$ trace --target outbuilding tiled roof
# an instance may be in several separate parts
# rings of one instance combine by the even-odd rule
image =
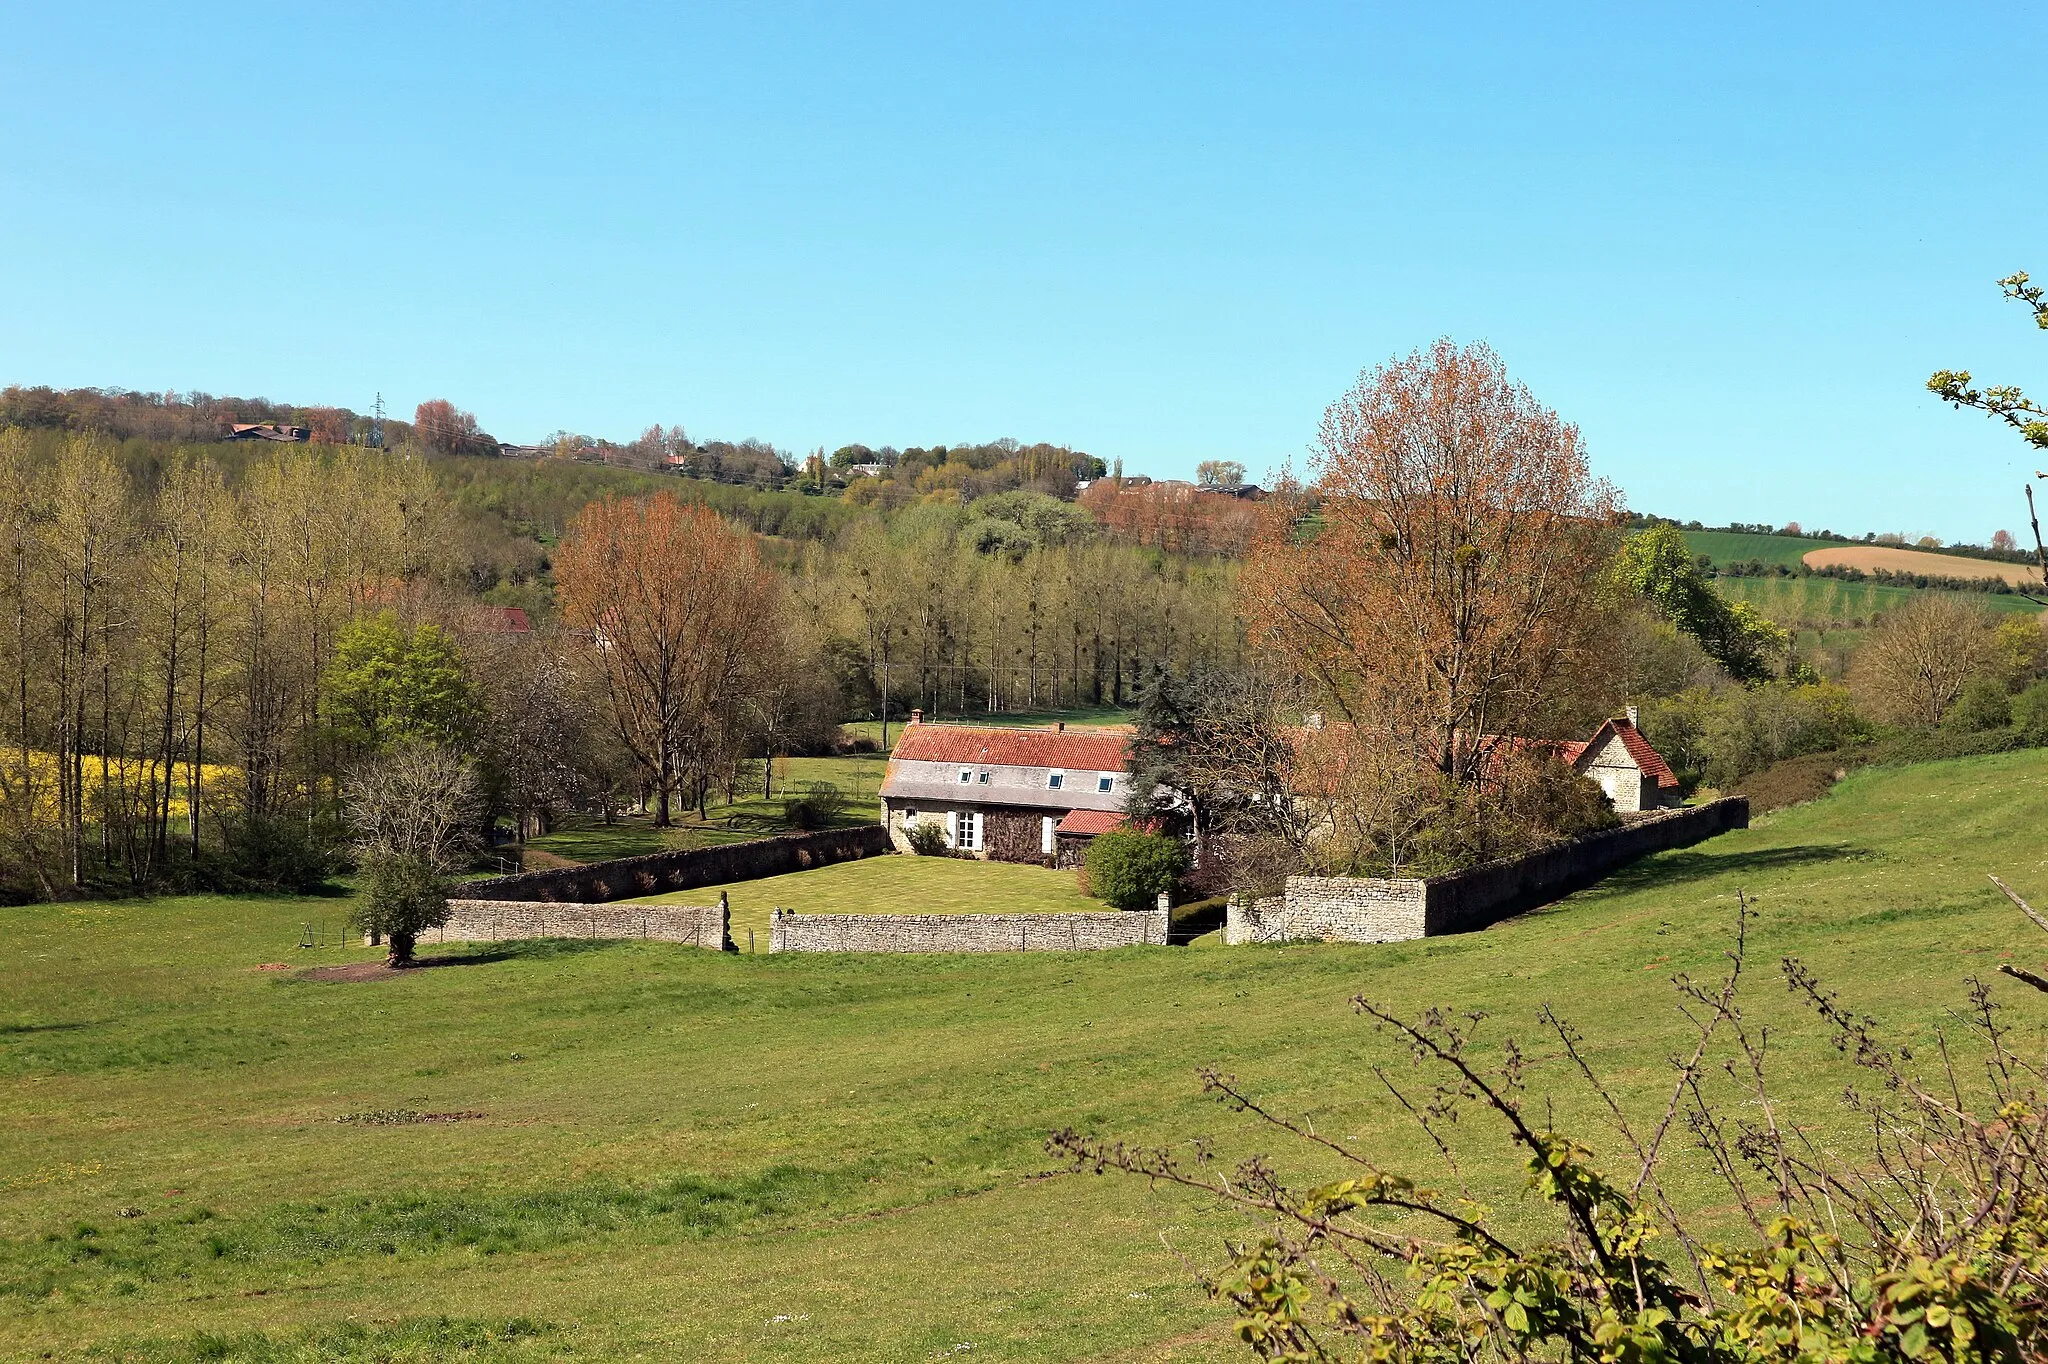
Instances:
[[[1106,772],[1122,772],[1130,735],[1123,730],[1034,730],[922,723],[906,726],[890,756],[897,761],[974,764]]]
[[[1077,809],[1070,812],[1061,819],[1055,829],[1056,834],[1082,835],[1091,836],[1107,833],[1123,827],[1128,823],[1127,818],[1122,812],[1109,810],[1091,810]]]
[[[1639,767],[1646,773],[1654,777],[1659,789],[1675,789],[1681,784],[1666,761],[1640,732],[1633,723],[1627,720],[1615,720],[1607,722],[1618,735]]]

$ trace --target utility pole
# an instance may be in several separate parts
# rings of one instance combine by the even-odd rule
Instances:
[[[373,410],[373,421],[370,444],[374,448],[382,449],[383,445],[383,425],[384,411],[381,396],[381,390],[376,395]]]

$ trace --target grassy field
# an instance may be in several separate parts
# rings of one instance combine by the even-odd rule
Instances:
[[[1193,1068],[1213,1063],[1391,1167],[1441,1177],[1370,1068],[1406,1064],[1345,1005],[1361,990],[1410,1012],[1432,1004],[1480,1010],[1530,1043],[1533,1086],[1555,1095],[1557,1118],[1613,1157],[1613,1145],[1531,1021],[1545,1001],[1576,1021],[1627,1103],[1653,1103],[1686,1036],[1667,977],[1718,971],[1739,887],[1756,898],[1747,1017],[1770,1028],[1792,1114],[1824,1129],[1842,1123],[1843,1063],[1775,978],[1778,958],[1796,954],[1891,1032],[1924,1040],[2001,959],[2042,967],[2048,943],[1984,882],[1993,870],[2041,901],[2048,884],[2034,813],[2048,795],[2048,753],[2035,751],[1851,776],[1829,797],[1688,850],[1659,855],[1556,907],[1479,934],[1409,944],[938,957],[732,956],[655,944],[566,942],[432,950],[442,966],[366,983],[316,983],[263,967],[363,960],[361,948],[297,951],[298,925],[335,901],[202,897],[6,909],[0,966],[0,1357],[445,1361],[571,1359],[1177,1361],[1243,1358],[1170,1246],[1213,1264],[1219,1236],[1245,1231],[1197,1201],[1130,1181],[1058,1173],[1039,1143],[1064,1123],[1139,1140],[1212,1136],[1226,1160],[1247,1150],[1243,1121],[1200,1099]],[[1516,1161],[1474,1159],[1477,1189],[1510,1225],[1529,1216]],[[2011,1020],[2032,1037],[2048,1010],[2034,992],[1994,977]],[[1681,1160],[1676,1197],[1727,1214],[1716,1187]]]
[[[778,907],[808,913],[1066,913],[1105,910],[1105,905],[1080,893],[1074,873],[1026,865],[954,858],[897,855],[877,857],[786,875],[646,897],[636,903],[714,904],[719,893],[728,894],[734,940],[745,951],[748,930],[756,931],[759,950],[766,952],[770,910]]]
[[[1757,559],[1767,564],[1795,565],[1801,562],[1804,554],[1812,550],[1838,546],[1840,542],[1809,538],[1716,531],[1685,530],[1684,538],[1695,555],[1707,555],[1718,565]]]
[[[1842,581],[1820,577],[1792,578],[1720,578],[1713,583],[1718,592],[1732,600],[1749,602],[1768,617],[1783,625],[1837,625],[1857,621],[1868,622],[1878,614],[1913,598],[1921,589]],[[2038,612],[2041,608],[2017,595],[1967,592],[1949,594],[1996,612]]]
[[[529,847],[575,862],[589,862],[668,850],[713,846],[791,831],[784,817],[783,798],[802,793],[808,783],[824,782],[837,786],[847,800],[837,825],[846,826],[874,823],[879,817],[878,793],[887,761],[880,754],[783,759],[772,798],[763,800],[757,786],[729,805],[717,798],[708,806],[708,819],[699,821],[694,809],[675,811],[676,827],[666,830],[656,829],[647,815],[623,815],[612,825],[590,816],[569,816],[551,833],[528,840]]]

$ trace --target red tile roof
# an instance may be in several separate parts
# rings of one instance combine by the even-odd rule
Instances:
[[[1119,730],[1066,730],[1003,728],[926,723],[906,726],[891,754],[894,760],[1035,767],[1114,772],[1123,771],[1129,734]]]
[[[513,607],[479,607],[477,618],[479,627],[484,632],[521,634],[530,632],[530,622],[525,609]]]
[[[1122,812],[1075,809],[1064,816],[1056,826],[1055,833],[1093,836],[1110,832],[1126,826],[1127,818]]]
[[[1621,738],[1633,759],[1644,772],[1654,777],[1659,789],[1675,789],[1681,784],[1666,761],[1631,722],[1625,719],[1607,722]]]

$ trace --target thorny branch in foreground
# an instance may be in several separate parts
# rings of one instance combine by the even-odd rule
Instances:
[[[1473,1046],[1484,1016],[1430,1010],[1412,1022],[1361,996],[1352,1003],[1429,1075],[1430,1095],[1411,1097],[1380,1076],[1448,1159],[1448,1132],[1466,1110],[1490,1119],[1522,1157],[1531,1189],[1558,1215],[1551,1238],[1525,1244],[1497,1227],[1466,1187],[1454,1195],[1421,1186],[1259,1101],[1234,1078],[1207,1069],[1201,1083],[1229,1107],[1339,1163],[1341,1177],[1303,1189],[1289,1184],[1263,1155],[1224,1172],[1205,1141],[1188,1156],[1062,1130],[1047,1145],[1082,1169],[1123,1172],[1202,1193],[1265,1223],[1259,1241],[1228,1244],[1229,1265],[1203,1282],[1235,1308],[1237,1333],[1259,1358],[1294,1361],[1745,1361],[2012,1360],[2041,1358],[2048,1297],[2048,1146],[2039,1064],[2015,1053],[1985,985],[1972,981],[1971,1008],[1961,1019],[1982,1055],[1963,1064],[1944,1040],[1928,1076],[1795,959],[1781,965],[1791,993],[1825,1023],[1835,1048],[1876,1082],[1847,1096],[1870,1133],[1866,1157],[1844,1165],[1780,1113],[1768,1079],[1768,1032],[1745,1018],[1737,1001],[1753,907],[1740,896],[1735,943],[1720,981],[1673,980],[1696,1039],[1672,1064],[1672,1088],[1654,1121],[1637,1123],[1587,1059],[1580,1035],[1546,1006],[1540,1016],[1637,1161],[1627,1183],[1609,1181],[1577,1140],[1535,1117],[1525,1097],[1525,1055],[1510,1042],[1484,1063]],[[1671,1132],[1682,1126],[1724,1182],[1754,1231],[1748,1245],[1724,1245],[1689,1230],[1661,1181]],[[1652,1247],[1664,1237],[1690,1262],[1683,1274]]]

